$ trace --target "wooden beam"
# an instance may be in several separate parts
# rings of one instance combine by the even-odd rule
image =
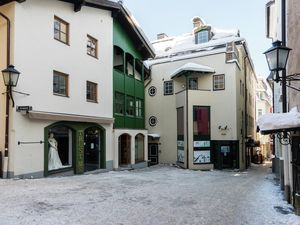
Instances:
[[[74,5],[74,11],[77,12],[81,10],[82,6],[83,4],[84,6],[85,1],[83,0],[75,0]]]

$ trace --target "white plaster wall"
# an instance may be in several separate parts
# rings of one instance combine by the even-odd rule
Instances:
[[[16,28],[15,49],[15,64],[21,73],[19,83],[16,90],[26,92],[31,95],[27,97],[22,95],[15,95],[16,105],[32,105],[34,110],[42,111],[108,117],[112,117],[112,49],[113,44],[111,12],[89,7],[82,7],[82,11],[75,13],[73,10],[73,4],[58,1],[44,0],[29,0],[21,4],[16,4],[16,20],[15,24]],[[70,45],[66,45],[58,41],[53,38],[53,29],[54,15],[58,16],[70,24]],[[69,74],[69,97],[62,97],[53,95],[53,69],[68,74]],[[88,80],[98,84],[98,104],[92,103],[86,101],[86,81]],[[87,37],[87,33],[98,40],[99,47],[98,60],[86,54]]]
[[[114,151],[113,157],[114,155],[113,168],[115,169],[119,168],[119,137],[124,134],[126,134],[130,135],[131,139],[131,150],[130,154],[131,158],[131,163],[132,165],[135,164],[135,139],[136,135],[140,134],[144,135],[144,161],[148,162],[148,131],[146,130],[125,129],[124,129],[114,129],[113,134],[113,153]]]
[[[18,85],[14,90],[29,93],[30,97],[14,93],[16,105],[27,105],[32,106],[33,110],[51,112],[113,118],[112,107],[113,102],[112,93],[112,59],[113,55],[112,32],[113,27],[111,12],[83,6],[80,12],[74,13],[72,4],[49,0],[28,0],[21,4],[15,3],[15,29],[13,45],[15,49],[13,63],[21,73]],[[43,140],[44,127],[56,121],[31,120],[12,109],[11,114],[11,132],[9,149],[10,157],[9,171],[13,171],[15,175],[25,174],[44,171],[44,154],[43,145],[17,145],[17,141],[38,141]],[[70,23],[70,45],[66,45],[53,39],[53,28],[54,14]],[[69,97],[62,97],[53,95],[53,70],[69,74]],[[86,54],[86,45],[87,33],[98,40],[99,47],[98,60]],[[98,103],[91,103],[86,101],[86,80],[98,83]],[[106,133],[106,160],[113,160],[112,143],[112,125],[105,125]]]

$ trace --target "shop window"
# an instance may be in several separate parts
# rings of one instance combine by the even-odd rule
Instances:
[[[123,54],[124,56],[124,51],[120,48],[118,46],[114,46],[114,62],[113,60],[114,65],[114,69],[115,69],[123,73],[124,73],[124,59]]]
[[[56,16],[54,18],[54,39],[55,39],[63,43],[68,44],[69,44],[69,23],[68,23],[65,21]]]
[[[72,148],[73,150],[72,141],[72,130],[68,128],[63,126],[58,126],[60,127],[55,127],[50,129],[48,135],[48,170],[51,171],[65,168],[70,167],[72,167]]]
[[[194,106],[193,109],[193,128],[194,140],[197,140],[199,136],[210,136],[210,111],[209,107],[203,106]],[[195,137],[196,135],[196,139]]]
[[[144,160],[144,135],[140,134],[138,134],[137,136],[136,134],[135,141],[135,160],[136,164],[138,162],[143,162]]]

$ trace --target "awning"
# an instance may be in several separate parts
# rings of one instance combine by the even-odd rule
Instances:
[[[188,63],[180,67],[171,73],[171,79],[173,79],[177,77],[179,77],[185,73],[185,72],[190,71],[205,73],[215,73],[215,70],[212,68],[207,66],[194,63]]]
[[[148,136],[152,137],[154,139],[159,139],[160,138],[160,134],[148,134]]]
[[[69,114],[59,113],[48,112],[36,111],[29,111],[27,115],[28,115],[29,118],[34,119],[46,120],[57,121],[66,121],[83,122],[87,122],[101,124],[111,124],[115,121],[114,120],[113,118],[102,117],[98,117],[82,115]]]
[[[297,107],[293,107],[288,113],[268,113],[264,115],[263,115],[258,119],[257,124],[259,129],[262,134],[268,134],[286,131],[300,130],[300,114],[298,111]]]

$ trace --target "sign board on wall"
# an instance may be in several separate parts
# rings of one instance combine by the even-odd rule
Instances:
[[[211,154],[210,150],[206,150],[208,151],[194,151],[193,159],[193,163],[196,164],[212,163],[211,162]]]
[[[194,141],[194,147],[210,147],[210,141]]]

